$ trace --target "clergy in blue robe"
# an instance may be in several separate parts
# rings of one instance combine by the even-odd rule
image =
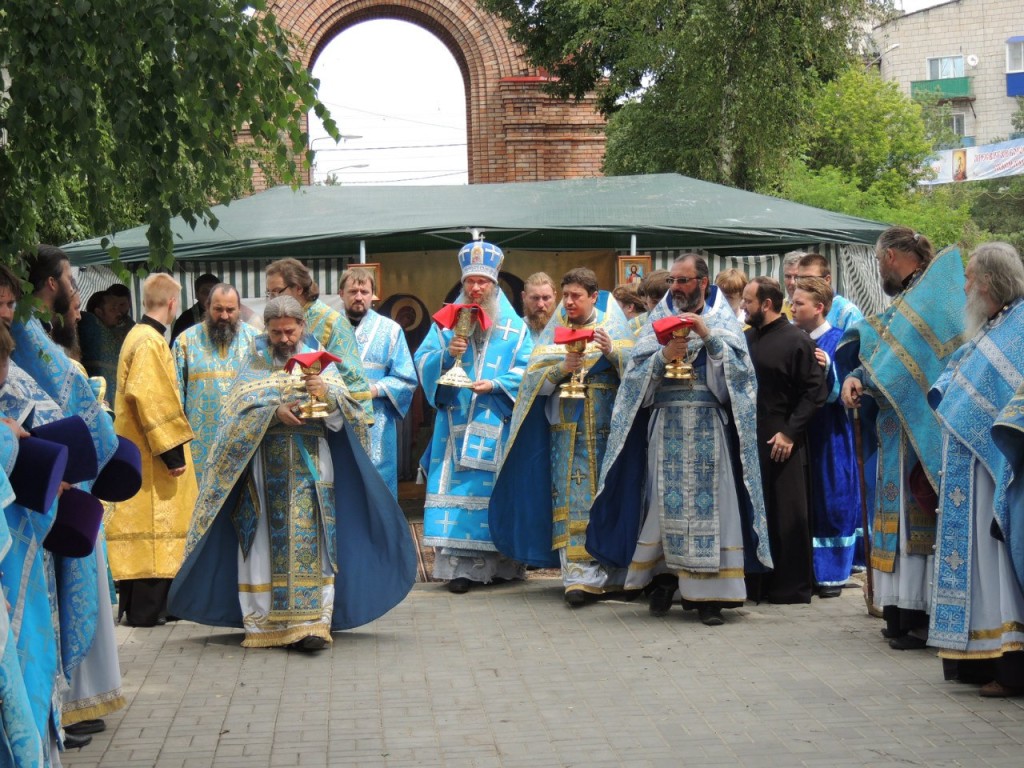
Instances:
[[[598,290],[597,276],[586,267],[570,270],[561,280],[563,301],[534,346],[514,409],[509,442],[490,503],[490,530],[497,549],[512,559],[543,567],[560,566],[567,604],[576,608],[604,595],[622,590],[625,574],[623,568],[607,568],[586,552],[586,536],[608,437],[611,416],[619,383],[631,357],[634,337],[620,312],[603,312],[595,306]],[[557,329],[592,332],[593,339],[582,352],[571,352],[555,339]],[[584,371],[585,398],[562,398],[560,386],[577,371]]]
[[[988,668],[992,680],[980,690],[983,696],[1024,696],[1024,583],[1015,569],[1008,536],[1019,523],[1023,509],[1011,507],[1007,491],[1015,469],[993,440],[992,429],[995,416],[1004,410],[1024,382],[1024,266],[1015,248],[1005,243],[987,243],[973,253],[966,267],[968,342],[956,352],[928,395],[941,423],[943,439],[941,479],[938,496],[938,523],[928,644],[939,649],[940,658],[956,661],[958,676]]]
[[[39,618],[49,619],[47,588],[41,550],[30,516],[44,517],[15,503],[15,492],[7,477],[13,472],[18,453],[19,440],[28,434],[7,411],[18,413],[23,390],[15,381],[9,389],[9,357],[14,345],[6,328],[0,323],[0,409],[4,423],[0,424],[0,533],[0,579],[5,599],[0,604],[0,720],[0,764],[35,768],[43,765],[50,747],[48,710],[43,699],[46,692],[52,692],[55,682],[57,649],[51,621],[38,633],[31,623]],[[34,666],[26,672],[19,657],[18,638],[41,644],[31,646],[42,664],[42,676]],[[13,585],[23,610],[18,613],[19,602],[11,598],[9,590]],[[40,688],[31,697],[25,680]],[[39,523],[53,523],[48,514],[47,520],[39,519]],[[19,538],[12,537],[11,523]],[[40,722],[47,723],[46,730],[41,730]]]
[[[117,366],[121,348],[128,333],[135,324],[131,316],[130,298],[124,286],[119,286],[122,291],[107,289],[95,305],[93,312],[83,312],[78,327],[82,359],[89,376],[101,376],[105,382],[105,400],[112,405],[115,399]]]
[[[871,401],[861,421],[878,437],[875,445],[863,447],[876,453],[870,563],[875,608],[881,609],[887,623],[883,633],[895,649],[923,648],[926,641],[935,528],[934,510],[924,509],[911,491],[910,476],[916,465],[933,490],[938,488],[943,441],[938,418],[927,402],[927,392],[964,340],[964,274],[959,250],[952,248],[935,255],[928,239],[908,228],[896,226],[884,231],[875,247],[884,290],[894,301],[883,313],[869,317],[846,332],[836,353],[841,367],[851,371],[844,381],[841,397],[848,408],[860,408],[862,399]]]
[[[361,404],[367,424],[371,421],[373,412],[369,385],[360,361],[353,329],[346,317],[330,307],[319,299],[319,288],[307,267],[296,259],[289,258],[272,262],[266,268],[266,291],[269,299],[286,293],[297,299],[304,308],[306,333],[312,336],[323,349],[340,358],[341,362],[336,364],[341,372],[351,397]]]
[[[835,351],[844,332],[832,326],[825,318],[831,308],[832,289],[824,279],[816,277],[799,277],[792,301],[793,323],[810,335],[817,347],[817,360],[826,372],[827,401],[812,417],[806,429],[811,473],[811,526],[814,576],[820,597],[837,597],[851,574],[861,522],[861,498],[852,427],[845,408],[839,398],[841,383],[835,364]]]
[[[370,307],[376,289],[373,271],[355,266],[341,275],[339,292],[345,305],[347,318],[355,330],[355,336],[363,368],[369,382],[372,397],[374,423],[370,430],[370,457],[394,495],[398,493],[398,422],[404,418],[410,407],[418,382],[414,365],[403,330],[397,323],[376,313]]]
[[[200,478],[206,464],[207,455],[217,433],[223,401],[230,392],[231,385],[257,333],[253,327],[239,320],[240,300],[236,288],[226,284],[218,284],[210,291],[206,318],[183,331],[174,341],[173,350],[179,388],[185,412],[195,437],[190,444],[196,475]]]
[[[497,284],[503,254],[499,247],[480,241],[467,244],[459,253],[463,290],[456,302],[479,304],[491,321],[488,330],[476,323],[469,339],[456,336],[452,331],[434,325],[413,357],[427,401],[437,410],[432,439],[419,464],[427,477],[423,544],[437,548],[433,577],[447,581],[450,591],[464,594],[472,585],[525,576],[525,565],[499,554],[488,529],[488,506],[496,474],[505,449],[513,407],[532,348],[528,327],[516,314]],[[453,365],[459,355],[472,387],[455,387],[438,382]]]
[[[587,551],[609,566],[629,566],[626,588],[638,588],[653,582],[650,612],[660,616],[668,612],[678,591],[685,608],[697,608],[702,621],[710,625],[722,624],[721,608],[741,606],[747,596],[743,572],[771,567],[757,446],[752,427],[756,422],[756,379],[739,323],[718,287],[709,288],[708,264],[698,254],[686,254],[675,261],[671,269],[672,288],[651,312],[632,353],[632,364],[619,387],[611,422],[609,439],[587,536]],[[662,346],[653,324],[675,316],[693,323],[691,332]],[[666,378],[666,365],[673,360],[683,360],[692,366],[693,380]]]
[[[297,300],[284,295],[267,303],[264,314],[267,332],[255,338],[223,409],[223,425],[212,447],[186,543],[184,562],[170,589],[169,609],[174,615],[204,624],[245,628],[244,647],[292,647],[317,651],[332,642],[331,631],[357,627],[382,615],[403,600],[415,580],[416,552],[402,509],[366,456],[366,427],[361,406],[350,397],[344,379],[332,362],[318,374],[287,373],[284,365],[294,354],[314,351],[304,344],[304,312]],[[315,395],[327,408],[325,418],[304,418],[299,404]]]

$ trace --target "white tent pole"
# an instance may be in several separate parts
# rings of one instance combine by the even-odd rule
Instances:
[[[366,264],[366,249],[365,240],[360,240],[359,245],[359,264]]]
[[[634,257],[637,253],[637,237],[634,233],[630,237],[630,255]]]

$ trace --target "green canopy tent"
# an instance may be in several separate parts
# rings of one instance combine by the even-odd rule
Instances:
[[[373,254],[448,249],[464,244],[474,229],[504,248],[550,251],[614,249],[624,253],[634,247],[641,250],[699,249],[736,255],[779,252],[811,243],[873,244],[885,225],[674,174],[660,174],[517,183],[421,187],[309,186],[296,189],[281,186],[213,209],[218,221],[216,228],[202,224],[193,229],[179,217],[172,222],[176,260],[273,259],[287,256],[316,258],[358,253],[362,247]],[[144,261],[150,254],[144,226],[109,235],[125,263]],[[76,266],[110,262],[99,237],[64,246]]]

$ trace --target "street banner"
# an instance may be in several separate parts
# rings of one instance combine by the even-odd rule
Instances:
[[[1024,174],[1024,139],[1016,139],[999,143],[941,151],[931,157],[928,162],[934,173],[934,178],[921,181],[920,185],[934,185],[1006,177]]]

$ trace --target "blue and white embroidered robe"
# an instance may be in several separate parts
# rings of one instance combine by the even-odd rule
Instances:
[[[370,431],[370,457],[392,492],[397,498],[397,422],[406,416],[419,382],[402,328],[397,323],[369,309],[355,329],[356,340],[365,374],[369,383],[377,388],[378,396],[373,399],[374,423]]]
[[[320,635],[369,623],[402,601],[415,582],[416,552],[404,515],[366,454],[367,433],[361,406],[350,397],[343,377],[331,364],[320,374],[328,388],[328,397],[343,411],[345,426],[336,432],[313,420],[296,427],[284,427],[275,417],[278,406],[300,398],[292,389],[296,378],[284,373],[273,361],[265,333],[255,338],[223,409],[223,425],[212,446],[186,542],[184,561],[169,590],[168,611],[201,624],[247,628],[240,604],[239,557],[249,557],[260,521],[275,523],[280,532],[268,531],[272,551],[281,552],[281,562],[269,563],[266,581],[272,591],[271,620],[280,622],[279,633],[250,645],[287,644],[288,623],[306,621],[304,614],[324,612],[311,587],[327,586],[320,565],[325,559],[334,573],[330,625],[313,634]],[[276,486],[255,497],[251,473],[257,451],[263,451],[264,484]],[[329,461],[334,472],[331,485],[316,476],[322,461]],[[300,578],[290,579],[288,558],[305,571]],[[305,537],[305,542],[289,541],[286,532]],[[288,526],[292,510],[302,526]],[[258,497],[268,500],[267,509],[259,509]],[[320,532],[315,542],[311,539],[313,527]],[[273,496],[282,499],[280,504],[268,503]],[[300,498],[297,509],[287,500]]]
[[[832,305],[828,314],[825,320],[834,328],[838,328],[842,333],[865,317],[858,307],[849,300],[838,294],[834,294]]]
[[[372,407],[368,382],[359,359],[357,344],[352,326],[344,315],[318,299],[307,304],[304,308],[307,334],[315,338],[322,348],[340,358],[340,362],[335,364],[347,386],[351,397],[362,405],[367,421],[372,418]]]
[[[739,322],[715,286],[703,317],[712,335],[707,344],[691,333],[687,346],[696,377],[692,385],[663,379],[665,363],[652,323],[675,313],[668,293],[651,312],[632,353],[632,365],[620,385],[611,422],[611,430],[587,538],[587,550],[604,564],[620,567],[631,566],[647,508],[662,515],[662,533],[666,563],[672,570],[702,573],[719,573],[722,562],[719,522],[716,501],[718,476],[725,472],[736,482],[747,571],[772,568],[756,438],[756,378]],[[666,413],[661,450],[665,462],[654,468],[658,497],[647,499],[649,422],[655,409]],[[706,384],[707,353],[720,358],[730,402],[724,406]],[[729,456],[738,457],[740,466],[716,466],[722,440],[730,441]],[[738,574],[726,574],[742,580],[743,568],[739,563]]]
[[[180,334],[174,341],[173,352],[183,407],[195,437],[189,445],[197,475],[200,479],[205,466],[208,451],[218,430],[222,404],[229,393],[233,381],[257,333],[256,329],[244,322],[239,322],[237,335],[226,348],[215,347],[209,335],[207,324],[201,321]]]
[[[0,706],[0,764],[6,764],[5,759],[13,761],[13,766],[35,768],[44,764],[44,754],[42,738],[33,717],[32,708],[18,654],[17,643],[5,601],[0,606]],[[17,458],[18,440],[11,429],[0,427],[0,508],[5,509],[14,503],[15,495],[8,478]],[[0,516],[0,571],[14,566],[5,560],[14,543],[6,513]]]
[[[525,322],[516,315],[503,293],[498,290],[499,311],[491,328],[480,343],[473,336],[461,362],[471,380],[490,380],[494,385],[493,392],[477,395],[469,389],[438,385],[438,379],[455,363],[447,350],[453,333],[434,324],[415,354],[414,360],[427,400],[437,411],[432,439],[420,463],[427,476],[423,544],[472,551],[497,551],[489,533],[488,506],[498,468],[502,460],[513,408],[532,348],[532,340]]]
[[[973,562],[979,543],[973,540],[979,529],[986,535],[993,519],[1001,524],[1010,517],[1006,493],[1013,473],[1006,455],[997,448],[991,430],[995,416],[1003,410],[1024,382],[1024,300],[1017,300],[983,327],[952,359],[929,393],[929,400],[942,424],[943,448],[931,614],[928,644],[957,651],[973,651],[978,644],[993,653],[1001,645],[1015,651],[1024,637],[1024,615],[1013,616],[979,633],[973,612],[979,608],[971,597],[984,599],[973,580],[978,569],[996,569],[996,556],[981,564]],[[979,501],[976,488],[979,473],[988,474],[994,487],[994,499]],[[1019,601],[1021,584],[1014,583]],[[1011,601],[1002,595],[1004,605]]]
[[[992,428],[992,436],[997,446],[1007,459],[1009,467],[1008,480],[1005,496],[1006,504],[995,511],[999,527],[1002,532],[1013,569],[1019,585],[1024,589],[1024,384],[1021,384],[1014,396],[999,414]]]
[[[584,549],[590,509],[595,497],[614,403],[620,380],[630,360],[634,337],[623,316],[597,310],[594,323],[584,326],[569,325],[563,308],[559,306],[535,345],[515,405],[506,453],[491,500],[489,518],[494,543],[503,554],[520,562],[541,567],[556,567],[559,563],[557,550],[565,548],[567,561],[588,562],[593,559]],[[557,386],[548,394],[541,393],[549,382],[565,382],[569,377],[555,369],[565,360],[566,346],[553,342],[556,327],[603,328],[613,340],[610,359],[590,344],[584,362],[586,394],[584,399],[562,399]]]
[[[836,354],[839,364],[862,382],[866,396],[873,399],[878,409],[863,408],[867,428],[877,435],[877,443],[864,440],[865,466],[869,463],[868,451],[876,466],[872,527],[871,566],[884,573],[893,573],[900,546],[900,525],[905,525],[906,554],[930,556],[934,542],[934,516],[920,509],[909,492],[906,479],[915,460],[919,460],[932,486],[938,488],[942,453],[942,435],[938,418],[927,402],[928,389],[943,371],[951,355],[963,344],[965,294],[963,265],[958,248],[950,248],[937,255],[885,311],[856,324],[845,333]],[[907,512],[901,522],[901,507]]]

